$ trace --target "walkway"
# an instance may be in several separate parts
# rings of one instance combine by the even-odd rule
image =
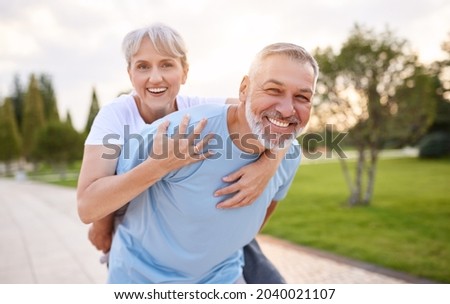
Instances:
[[[76,213],[76,197],[74,189],[55,186],[27,181],[18,182],[13,180],[0,179],[0,283],[104,283],[106,276],[106,267],[99,263],[100,254],[90,244],[87,239],[87,226],[81,223]],[[423,282],[408,276],[369,265],[348,260],[325,253],[298,246],[266,236],[259,236],[260,245],[266,253],[290,283],[418,283]]]

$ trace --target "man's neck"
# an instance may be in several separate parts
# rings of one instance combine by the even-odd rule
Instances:
[[[230,105],[227,114],[227,123],[228,129],[230,136],[233,136],[233,143],[241,150],[246,153],[259,154],[263,153],[265,150],[265,148],[253,134],[248,124],[245,113],[245,104],[241,102],[237,105]],[[234,134],[238,134],[240,136],[232,135]]]

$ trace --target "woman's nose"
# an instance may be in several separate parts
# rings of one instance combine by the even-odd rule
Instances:
[[[155,68],[150,70],[149,81],[149,82],[156,83],[162,81],[163,77],[161,71],[159,69]]]

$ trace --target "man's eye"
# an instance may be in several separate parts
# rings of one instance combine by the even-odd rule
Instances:
[[[295,97],[296,99],[301,101],[304,102],[309,102],[310,100],[309,98],[303,95],[296,95]]]
[[[165,63],[161,66],[164,68],[169,68],[173,66],[171,63]]]
[[[272,94],[277,94],[281,92],[280,89],[276,88],[268,88],[267,91]]]
[[[149,69],[149,66],[145,65],[140,65],[136,68],[139,70],[145,70]]]

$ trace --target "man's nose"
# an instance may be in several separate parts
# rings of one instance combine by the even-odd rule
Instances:
[[[276,107],[276,110],[284,117],[289,117],[293,115],[294,115],[294,109],[293,100],[290,98],[285,97],[279,101]]]

